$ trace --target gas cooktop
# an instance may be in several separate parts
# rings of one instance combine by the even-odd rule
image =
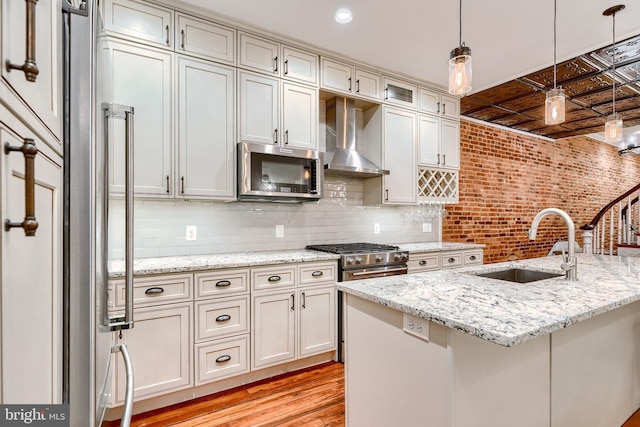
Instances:
[[[305,248],[309,249],[338,254],[355,254],[377,252],[392,251],[399,250],[399,247],[390,245],[370,243],[346,243],[344,244],[312,245],[309,245]]]

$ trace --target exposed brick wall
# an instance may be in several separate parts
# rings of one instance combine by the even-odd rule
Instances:
[[[640,182],[640,156],[618,156],[616,147],[585,137],[577,137],[551,141],[480,124],[462,119],[461,124],[461,159],[459,185],[460,195],[458,204],[447,206],[448,215],[443,222],[443,241],[482,243],[486,245],[484,258],[486,263],[490,263],[544,256],[557,240],[567,240],[567,231],[563,221],[555,217],[546,217],[541,223],[536,241],[529,242],[527,232],[536,213],[547,207],[556,207],[565,211],[575,220],[577,241],[582,246],[580,226],[586,224],[606,204]]]

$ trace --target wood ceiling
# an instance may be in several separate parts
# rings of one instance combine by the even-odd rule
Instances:
[[[461,113],[465,116],[556,139],[599,132],[603,131],[606,118],[612,111],[613,56],[614,50],[608,46],[561,63],[557,64],[557,85],[564,87],[566,98],[566,119],[563,124],[551,126],[545,125],[545,116],[544,107],[546,92],[553,87],[553,66],[462,98],[461,103]],[[615,75],[616,83],[615,108],[622,118],[626,127],[640,125],[640,35],[616,43],[615,56]],[[505,60],[517,60],[514,58],[505,58]]]

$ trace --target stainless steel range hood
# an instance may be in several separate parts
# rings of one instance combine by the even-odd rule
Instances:
[[[325,173],[361,178],[369,178],[389,174],[388,170],[382,169],[356,150],[356,123],[355,100],[343,97],[336,97],[326,101],[326,152],[324,156],[325,164]]]

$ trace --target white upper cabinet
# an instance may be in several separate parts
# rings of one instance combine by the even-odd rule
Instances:
[[[422,166],[432,166],[441,168],[458,169],[460,164],[459,151],[459,139],[460,127],[459,122],[454,120],[442,119],[436,116],[421,114],[419,117],[419,139],[418,148],[419,154],[418,163]]]
[[[182,53],[193,55],[201,58],[229,64],[235,66],[235,47],[236,43],[235,36],[235,30],[206,21],[179,13],[176,13],[176,51]]]
[[[311,149],[317,149],[318,120],[318,94],[315,88],[295,84],[258,74],[239,71],[239,116],[240,140],[298,148]]]
[[[240,32],[239,37],[239,54],[238,67],[268,74],[285,79],[297,81],[317,86],[318,74],[318,55],[299,49],[280,44],[270,40]]]
[[[106,45],[110,78],[108,83],[113,103],[134,107],[134,190],[136,196],[165,196],[171,196],[172,164],[172,67],[173,53],[124,42],[111,42]],[[116,192],[124,192],[124,145],[125,133],[123,121],[113,119],[109,129],[109,142],[111,146],[109,163],[110,173],[110,190]]]
[[[2,20],[1,24],[2,40],[2,79],[0,96],[3,100],[10,101],[17,114],[35,116],[51,135],[46,141],[50,146],[60,154],[62,153],[62,62],[59,2],[52,0],[41,0],[37,2],[30,2],[11,0],[2,0]],[[35,27],[32,32],[35,39],[35,53],[32,58],[26,58],[26,42],[29,31],[26,22],[26,7],[34,7]],[[25,72],[19,69],[7,69],[7,63],[18,67],[35,62],[35,67],[27,67]]]
[[[105,0],[103,4],[102,14],[104,21],[104,29],[108,34],[133,40],[143,43],[167,49],[173,49],[173,28],[174,14],[172,10],[149,4],[132,0]]]
[[[311,84],[315,86],[318,82],[318,56],[304,51],[286,46],[282,46],[282,56],[283,60],[282,71],[282,77],[286,79],[296,80],[302,82]]]
[[[418,103],[418,109],[422,112],[438,115],[449,118],[455,119],[459,118],[459,109],[460,103],[459,98],[433,90],[422,87],[419,88]]]
[[[383,144],[384,168],[390,170],[390,175],[383,175],[384,203],[403,204],[407,203],[412,204],[416,203],[417,197],[416,187],[417,183],[415,122],[416,114],[411,112],[389,107],[384,107],[384,116],[383,129],[384,140]]]
[[[279,80],[261,75],[239,71],[239,114],[240,140],[257,142],[267,144],[279,144]]]
[[[321,88],[379,101],[380,99],[380,84],[381,78],[380,74],[358,68],[350,64],[323,57],[321,60],[321,67],[322,71],[321,78]]]
[[[235,100],[235,72],[233,68],[177,55],[178,92],[178,118],[177,122],[178,142],[178,184],[177,195],[187,197],[207,197],[232,200],[234,196]]]
[[[281,145],[306,149],[317,149],[318,117],[318,98],[316,89],[283,81],[282,98],[282,125],[283,133]]]

